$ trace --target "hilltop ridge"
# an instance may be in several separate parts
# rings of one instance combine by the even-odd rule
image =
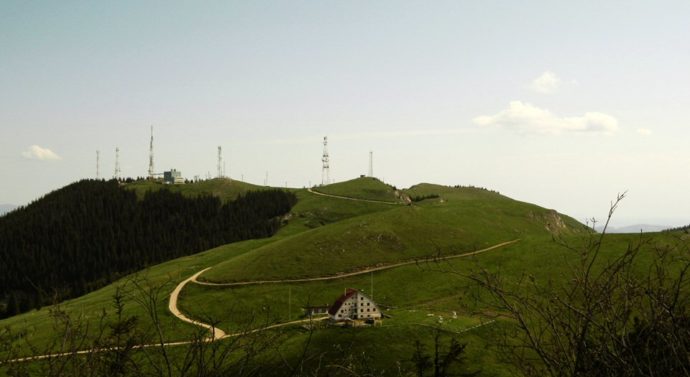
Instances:
[[[373,178],[358,178],[348,181],[305,189],[290,189],[298,201],[280,220],[282,225],[273,236],[230,243],[208,250],[155,265],[88,294],[65,302],[60,307],[68,315],[79,315],[96,328],[98,315],[109,307],[113,295],[122,287],[145,278],[148,285],[157,286],[163,294],[157,307],[158,319],[148,318],[133,296],[127,297],[128,313],[139,315],[141,328],[151,328],[155,319],[164,330],[163,339],[168,342],[190,339],[196,323],[214,324],[221,334],[232,334],[257,324],[253,322],[259,317],[266,321],[261,326],[287,326],[301,318],[301,306],[326,303],[345,287],[356,287],[365,291],[376,281],[376,296],[386,308],[396,307],[404,309],[386,311],[399,319],[388,321],[394,326],[380,331],[401,341],[412,335],[404,329],[415,323],[433,324],[425,314],[413,314],[414,308],[422,308],[424,313],[441,310],[459,293],[453,280],[433,272],[443,260],[443,266],[465,269],[480,261],[491,264],[501,261],[510,265],[540,264],[535,249],[553,252],[552,247],[540,247],[555,236],[568,237],[590,234],[584,225],[558,212],[515,200],[486,189],[457,186],[453,187],[422,183],[406,189],[399,189]],[[171,186],[147,182],[125,185],[124,189],[142,200],[147,196],[146,191],[168,192],[191,198],[235,198],[245,190],[265,191],[269,188],[221,180],[212,180],[188,185]],[[50,348],[50,310],[41,309],[2,320],[0,326],[7,326],[26,332],[24,339]],[[486,316],[453,304],[459,319],[449,322],[459,330],[480,324]],[[180,295],[175,297],[175,311],[192,322],[181,322],[168,311],[168,296],[175,291]],[[314,341],[324,342],[332,330],[323,330]],[[285,293],[289,290],[292,304],[288,302]],[[242,283],[242,286],[225,286],[229,283]],[[264,285],[256,285],[260,281],[273,281]],[[303,279],[301,283],[290,283],[295,279]]]

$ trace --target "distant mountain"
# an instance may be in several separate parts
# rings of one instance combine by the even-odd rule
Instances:
[[[631,225],[622,227],[613,227],[609,226],[607,229],[607,233],[638,233],[642,232],[644,233],[653,232],[657,232],[671,228],[670,226],[660,225],[640,224]],[[602,228],[597,227],[597,231],[601,232]]]
[[[17,208],[18,206],[11,204],[0,204],[0,216],[4,215],[4,214],[13,210]]]

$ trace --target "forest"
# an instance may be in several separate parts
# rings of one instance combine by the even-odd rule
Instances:
[[[295,194],[281,190],[250,191],[231,202],[222,203],[220,199],[209,195],[189,197],[166,190],[150,191],[140,201],[134,192],[123,187],[115,180],[82,180],[50,193],[27,206],[16,210],[0,218],[0,318],[11,316],[93,291],[125,275],[157,263],[209,249],[220,245],[243,240],[271,236],[280,228],[281,216],[289,212],[297,200]]]

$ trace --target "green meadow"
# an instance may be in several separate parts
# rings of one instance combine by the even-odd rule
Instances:
[[[336,361],[343,355],[359,355],[385,375],[396,375],[396,368],[409,368],[416,340],[431,348],[435,334],[456,338],[467,345],[465,357],[469,370],[482,370],[483,375],[510,375],[510,369],[493,346],[494,329],[514,325],[497,310],[491,297],[469,277],[481,271],[499,272],[507,283],[517,285],[526,277],[554,288],[563,283],[582,256],[577,251],[599,236],[568,216],[480,188],[421,184],[400,191],[374,178],[362,178],[313,189],[323,194],[367,200],[357,201],[319,195],[304,189],[293,189],[299,199],[276,236],[230,244],[156,265],[81,297],[60,303],[58,307],[73,319],[97,329],[103,312],[112,319],[114,294],[119,288],[125,292],[125,314],[139,318],[138,326],[151,329],[151,309],[157,316],[165,341],[187,340],[200,329],[177,319],[168,312],[168,296],[179,282],[207,267],[212,267],[199,277],[202,282],[227,283],[331,276],[408,261],[416,263],[369,273],[323,281],[225,286],[212,286],[190,283],[180,293],[179,308],[188,316],[231,333],[304,319],[304,306],[331,305],[346,288],[358,288],[374,298],[386,315],[380,327],[342,328],[322,325],[310,330],[298,325],[265,332],[265,337],[275,336],[285,360],[296,360],[308,354],[306,365],[316,367],[318,360]],[[0,326],[22,335],[14,341],[22,355],[57,351],[56,339],[61,335],[54,319],[55,308],[44,308],[0,321]],[[143,196],[147,190],[169,189],[187,195],[214,195],[225,201],[261,187],[231,180],[212,180],[190,184],[171,186],[150,182],[136,182],[126,186]],[[615,258],[633,244],[645,243],[637,263],[642,272],[656,246],[688,241],[675,233],[654,234],[607,235],[603,241],[600,263]],[[446,260],[442,257],[464,254],[515,239],[512,244],[472,256]],[[427,199],[405,205],[400,195]]]

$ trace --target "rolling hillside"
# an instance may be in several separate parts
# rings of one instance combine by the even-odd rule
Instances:
[[[412,371],[416,340],[429,349],[439,331],[446,339],[453,336],[467,343],[466,360],[487,375],[511,375],[510,367],[491,345],[496,330],[513,324],[492,308],[491,298],[466,276],[481,270],[500,272],[507,281],[519,281],[526,273],[535,281],[559,283],[581,256],[572,251],[591,241],[594,235],[580,223],[556,211],[517,201],[485,189],[421,184],[399,191],[373,178],[362,178],[307,190],[294,190],[298,200],[282,228],[272,237],[233,243],[153,266],[87,295],[62,303],[61,310],[72,319],[98,329],[99,313],[113,315],[112,298],[121,286],[126,288],[125,314],[135,316],[144,336],[140,342],[177,341],[208,334],[206,330],[178,320],[168,310],[170,292],[183,280],[210,266],[197,280],[182,285],[176,307],[194,321],[211,324],[229,335],[240,331],[248,342],[265,341],[271,345],[255,354],[259,375],[285,375],[284,365],[301,362],[305,371],[314,371],[326,364],[348,361],[353,365],[365,365],[385,375],[397,375],[396,367]],[[330,304],[347,288],[358,288],[371,295],[384,308],[387,316],[380,328],[349,329],[307,325],[302,307]],[[56,339],[55,314],[46,308],[0,321],[0,325],[23,335],[11,341],[14,356],[65,350]],[[639,241],[639,235],[609,235],[600,260],[613,260],[631,244]],[[216,197],[233,198],[238,187],[211,181],[216,186],[180,188],[186,196],[212,191]],[[646,242],[648,246],[677,242],[676,234],[655,235]],[[85,344],[99,338],[97,333],[84,334]],[[234,344],[232,335],[217,344]],[[406,205],[405,197],[419,199]],[[325,368],[317,375],[330,375]],[[143,190],[144,185],[129,188]],[[35,346],[27,349],[27,341]]]
[[[382,182],[376,178],[370,177],[362,177],[356,179],[313,188],[313,191],[330,195],[364,200],[385,202],[392,203],[401,203],[400,192],[395,188]]]

